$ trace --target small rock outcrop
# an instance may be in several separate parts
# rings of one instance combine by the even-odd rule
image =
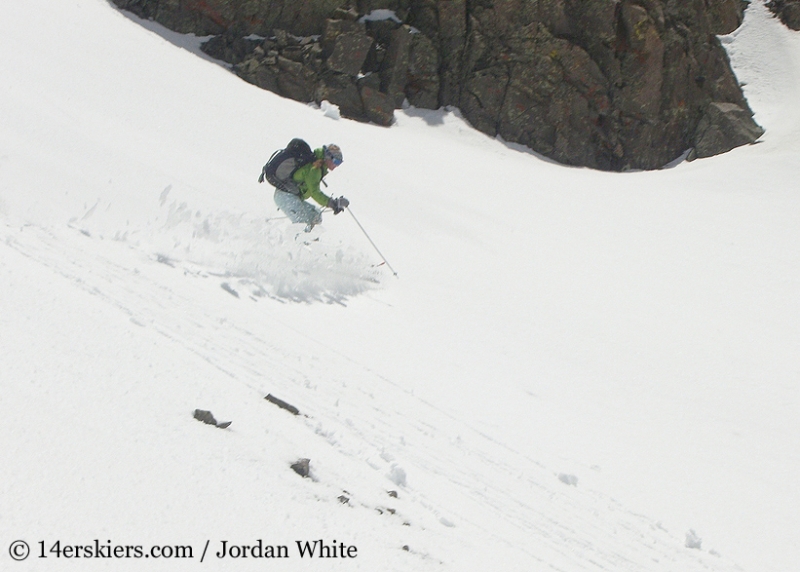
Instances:
[[[401,0],[313,0],[303,3],[272,0],[112,0],[122,7],[181,31],[216,35],[203,46],[208,54],[232,64],[235,73],[255,85],[299,101],[320,103],[326,100],[338,106],[343,116],[390,126],[394,110],[407,103],[420,108],[458,107],[472,125],[485,133],[518,143],[563,163],[607,170],[658,169],[694,146],[701,157],[755,141],[764,131],[756,124],[717,35],[730,33],[743,23],[745,0]],[[800,0],[775,0],[785,11]]]
[[[276,397],[269,393],[265,398],[266,400],[282,409],[283,409],[289,412],[293,415],[299,415],[300,413],[298,408],[290,404],[283,400]]]
[[[767,3],[767,7],[780,18],[783,23],[791,29],[800,31],[800,0],[772,0]]]
[[[299,475],[304,478],[308,478],[310,475],[310,459],[306,458],[301,458],[294,463],[289,466],[293,471]]]
[[[763,129],[753,123],[749,112],[737,105],[731,103],[711,102],[702,117],[695,132],[694,145],[697,156],[701,158],[720,154],[731,150],[736,147],[750,143],[756,140],[764,133]]]
[[[195,409],[193,413],[193,417],[197,420],[207,424],[216,426],[216,427],[224,429],[230,426],[232,422],[230,421],[222,422],[218,422],[210,411],[207,410]]]

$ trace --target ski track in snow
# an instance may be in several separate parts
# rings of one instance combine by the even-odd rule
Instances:
[[[410,550],[416,557],[412,569],[418,570],[460,564],[443,561],[436,548],[445,542],[471,561],[469,539],[484,538],[486,565],[520,561],[541,570],[575,571],[580,570],[732,570],[722,558],[684,547],[682,540],[645,517],[629,512],[612,498],[560,481],[555,470],[536,462],[534,453],[517,451],[494,440],[357,363],[317,343],[310,361],[295,349],[303,345],[303,333],[276,321],[270,326],[282,330],[283,346],[266,340],[236,320],[213,312],[215,305],[202,303],[209,296],[228,297],[232,305],[264,307],[257,297],[233,297],[217,285],[221,279],[204,270],[170,263],[121,242],[97,239],[74,228],[43,228],[30,225],[20,228],[4,227],[3,243],[125,315],[136,326],[156,330],[167,344],[185,349],[209,363],[233,384],[245,387],[256,401],[271,393],[299,407],[305,432],[318,438],[334,455],[321,464],[312,463],[312,476],[319,487],[318,495],[330,502],[340,493],[352,509],[387,515],[404,532],[409,525],[417,533],[422,551]],[[396,501],[376,493],[379,489],[400,491]],[[268,311],[259,313],[259,319],[270,320]],[[252,443],[252,454],[257,457],[258,445]],[[418,417],[408,417],[407,411],[418,411]],[[528,491],[523,497],[509,491]],[[446,456],[431,453],[447,451]]]

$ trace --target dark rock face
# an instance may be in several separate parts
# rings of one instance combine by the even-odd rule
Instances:
[[[220,34],[237,28],[245,35],[252,33],[264,34],[275,28],[291,30],[294,34],[303,35],[318,34],[323,21],[331,15],[333,11],[348,3],[343,0],[314,0],[308,1],[286,0],[112,0],[121,8],[135,13],[145,18],[152,19],[175,31],[200,35]]]
[[[749,113],[737,105],[729,103],[715,103],[709,105],[698,126],[695,137],[695,149],[698,157],[706,157],[728,151],[738,146],[750,143],[763,135],[764,131],[751,121]]]
[[[716,35],[730,33],[743,22],[744,0],[360,0],[356,3],[346,0],[113,0],[121,7],[157,20],[178,31],[217,35],[203,46],[206,53],[233,64],[235,73],[253,84],[303,102],[330,100],[348,117],[389,126],[393,120],[393,111],[406,101],[417,107],[434,109],[448,105],[456,106],[479,131],[525,145],[562,163],[609,170],[658,168],[695,146],[698,156],[713,155],[753,141],[761,134]],[[391,17],[376,20],[374,10],[382,10]]]
[[[780,18],[783,23],[793,30],[800,30],[800,0],[773,0],[767,3],[767,7]]]

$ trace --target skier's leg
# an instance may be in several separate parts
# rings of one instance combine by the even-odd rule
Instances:
[[[275,203],[282,212],[294,223],[302,223],[306,224],[306,232],[310,231],[315,225],[320,223],[322,219],[320,210],[310,204],[305,202],[297,195],[276,189],[274,196]]]

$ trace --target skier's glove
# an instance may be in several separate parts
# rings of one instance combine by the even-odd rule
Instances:
[[[334,198],[329,199],[327,206],[332,209],[335,216],[341,212],[349,206],[349,201],[344,197],[338,197],[340,198],[332,199]]]

